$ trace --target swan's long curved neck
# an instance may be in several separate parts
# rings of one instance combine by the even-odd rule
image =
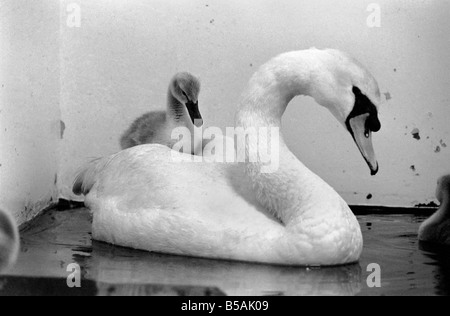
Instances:
[[[277,171],[266,173],[262,172],[263,163],[259,159],[255,162],[246,162],[246,168],[247,174],[251,181],[259,201],[264,206],[288,226],[298,224],[307,212],[317,212],[324,207],[321,203],[325,194],[327,198],[337,194],[333,189],[298,160],[285,143],[280,132],[278,149],[279,157],[279,167]],[[299,64],[299,60],[288,55],[283,58],[276,59],[262,67],[251,80],[248,89],[244,94],[236,118],[236,127],[251,128],[270,127],[281,128],[281,119],[289,103],[296,95],[311,95],[311,88],[314,83],[310,79],[313,72],[314,63]],[[266,142],[260,139],[257,150],[267,150],[260,145]],[[245,146],[248,159],[250,145],[246,142]]]

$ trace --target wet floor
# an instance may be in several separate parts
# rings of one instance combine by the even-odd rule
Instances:
[[[26,281],[28,294],[45,294],[45,289],[57,291],[62,294],[136,294],[159,295],[364,295],[450,295],[450,252],[448,248],[441,249],[421,244],[417,241],[417,230],[425,216],[407,215],[364,215],[358,216],[364,234],[365,248],[359,264],[327,268],[306,268],[284,267],[180,257],[132,250],[91,241],[91,216],[85,208],[65,211],[51,211],[38,219],[22,235],[22,248],[18,263],[5,277],[1,278],[0,295],[20,293]],[[67,288],[66,279],[72,271],[67,272],[67,268],[72,262],[81,266],[82,282],[81,292]],[[368,266],[374,262],[380,267],[380,287],[369,287],[367,281],[374,281],[374,270],[367,271]]]

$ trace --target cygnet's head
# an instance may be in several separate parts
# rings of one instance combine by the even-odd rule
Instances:
[[[201,86],[199,80],[194,76],[186,72],[182,72],[175,75],[171,82],[170,86],[170,90],[173,96],[182,104],[184,104],[188,112],[192,122],[195,126],[200,127],[203,125],[203,121],[198,105],[198,100]]]
[[[446,197],[448,199],[450,196],[450,175],[446,175],[439,178],[437,185],[436,192],[436,197],[440,203],[444,203],[443,202]]]
[[[19,249],[19,238],[18,229],[14,221],[10,215],[1,209],[0,210],[0,272],[11,266],[15,261],[17,257]]]

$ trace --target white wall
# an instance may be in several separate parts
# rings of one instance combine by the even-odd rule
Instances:
[[[60,138],[59,79],[59,2],[53,1],[1,0],[0,5],[0,207],[12,212],[20,225],[57,199],[58,194],[55,182],[58,170],[58,143]]]
[[[208,126],[232,126],[236,103],[245,84],[259,65],[278,53],[312,47],[333,47],[349,52],[369,68],[378,80],[383,93],[389,93],[390,99],[384,102],[380,116],[383,126],[374,141],[381,169],[377,177],[372,177],[351,138],[330,115],[306,98],[300,98],[291,105],[284,120],[284,131],[289,144],[298,157],[335,187],[351,204],[411,205],[433,199],[436,177],[450,169],[450,101],[449,76],[450,63],[448,38],[450,1],[413,1],[389,0],[377,1],[381,8],[381,28],[369,28],[365,22],[370,13],[366,10],[370,1],[246,0],[176,0],[90,1],[77,1],[81,8],[82,22],[80,29],[63,28],[62,114],[67,126],[63,144],[62,173],[64,195],[68,195],[75,170],[89,158],[109,154],[118,150],[118,137],[134,118],[147,111],[163,108],[169,78],[176,72],[182,70],[190,71],[202,78],[201,108]],[[410,133],[415,127],[420,130],[421,140],[415,140]],[[370,201],[365,198],[370,193],[374,196]],[[449,145],[445,148],[440,144],[441,140]],[[434,152],[438,145],[441,149],[439,153]]]

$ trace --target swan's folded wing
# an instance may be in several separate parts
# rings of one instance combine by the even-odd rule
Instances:
[[[94,159],[81,169],[75,179],[72,192],[77,195],[87,195],[90,191],[96,182],[98,178],[98,174],[110,163],[114,156],[110,156],[112,157]]]

